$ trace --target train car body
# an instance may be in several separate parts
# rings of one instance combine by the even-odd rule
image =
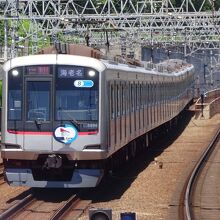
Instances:
[[[3,86],[2,132],[1,154],[5,168],[5,177],[8,183],[14,186],[47,187],[77,188],[84,187],[95,187],[100,181],[104,173],[106,162],[126,146],[140,136],[146,137],[151,130],[170,120],[180,113],[193,97],[192,90],[194,79],[193,73],[194,69],[192,65],[184,63],[177,65],[177,61],[170,61],[164,65],[158,65],[156,69],[151,70],[147,68],[131,66],[82,56],[55,54],[48,55],[36,55],[16,58],[4,63]]]

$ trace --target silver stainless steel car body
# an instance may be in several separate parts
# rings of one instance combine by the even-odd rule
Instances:
[[[193,83],[193,66],[184,64],[179,68],[171,72],[157,69],[150,70],[143,67],[136,67],[103,60],[98,60],[93,58],[73,55],[49,54],[51,55],[37,55],[15,58],[4,63],[3,88],[2,133],[1,153],[5,166],[5,175],[9,185],[24,185],[34,187],[62,187],[66,188],[95,187],[103,177],[105,167],[104,162],[130,142],[170,120],[180,113],[193,97],[192,89]],[[76,91],[89,91],[90,96],[90,106],[86,109],[75,110],[75,100],[81,98],[73,94],[63,92],[58,100],[58,88],[68,86],[73,86],[73,93]],[[13,85],[9,84],[14,80],[13,72],[22,74],[19,85],[15,79],[14,85],[19,87],[21,91],[20,100],[10,96],[15,95]],[[38,103],[46,94],[47,98],[40,104],[36,104],[38,108],[29,109],[35,96],[39,96]],[[97,113],[97,120],[80,120],[86,115],[92,118]],[[98,98],[97,110],[92,106],[95,102]],[[98,76],[95,81],[92,77],[94,73]],[[39,86],[43,89],[38,91],[35,86]],[[83,92],[82,99],[88,99]],[[78,119],[68,117],[74,114]],[[69,107],[62,109],[66,102]],[[93,71],[90,80],[89,71]],[[93,87],[97,87],[93,94],[92,91]],[[67,171],[66,177],[61,173]],[[59,178],[55,178],[59,170]],[[81,83],[85,84],[81,90]],[[51,171],[55,172],[49,177]],[[61,107],[57,107],[59,101]],[[44,89],[48,88],[47,94]],[[29,92],[29,88],[34,89]]]

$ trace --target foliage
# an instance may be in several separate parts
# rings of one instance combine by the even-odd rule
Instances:
[[[191,1],[194,6],[197,12],[199,10],[201,6],[204,1],[205,0],[191,0]],[[184,5],[186,1],[184,3],[184,0],[171,0],[172,3],[174,7],[179,7],[183,4]],[[202,8],[203,10],[204,11],[212,9],[212,7],[209,1],[207,0],[206,0]],[[220,0],[212,0],[210,1],[214,3],[214,7],[216,11],[219,9],[220,5]],[[189,4],[189,9],[190,11],[194,11],[194,10],[190,3]]]

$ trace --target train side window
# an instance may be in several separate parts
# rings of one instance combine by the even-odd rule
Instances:
[[[147,103],[149,106],[150,100],[150,84],[147,84]]]
[[[139,93],[138,95],[139,91],[139,84],[136,84],[135,97],[136,106],[136,110],[140,109],[139,108]]]
[[[134,111],[136,111],[136,105],[137,107],[136,100],[136,84],[134,84],[134,90],[133,88],[134,94]]]
[[[155,94],[154,87],[154,83],[152,83],[151,86],[151,100],[152,106],[154,103],[154,92]]]
[[[148,100],[147,102],[148,92],[148,84],[144,84],[144,92],[145,96],[144,94],[145,99],[144,100],[144,104],[147,105]]]
[[[135,105],[134,103],[135,108],[135,112],[137,108],[137,84],[135,84],[134,89],[134,101]]]
[[[117,117],[120,116],[120,87],[118,83],[116,86],[116,109]]]
[[[159,101],[160,103],[162,99],[161,95],[162,97],[162,91],[161,93],[162,89],[162,83],[160,81],[159,86]]]
[[[128,113],[131,113],[132,108],[131,105],[132,105],[131,100],[131,85],[129,82],[128,87],[128,98],[129,96],[128,101]]]
[[[152,103],[154,106],[155,98],[155,85],[156,84],[152,83]]]
[[[131,84],[131,97],[130,95],[131,99],[130,98],[131,106],[131,112],[134,112],[134,93],[133,89],[134,91],[133,84]]]
[[[139,90],[138,89],[139,85],[137,83],[136,86],[135,95],[136,109],[139,109],[139,105],[138,92]]]
[[[157,101],[159,104],[160,100],[160,82],[158,82],[157,87]]]
[[[143,97],[142,102],[143,108],[144,108],[146,101],[146,94],[147,96],[146,91],[146,85],[144,82],[142,85],[142,95]]]
[[[114,119],[114,86],[112,83],[110,86],[110,103],[111,115],[111,119]]]
[[[139,97],[140,109],[142,109],[142,108],[143,104],[142,106],[143,102],[143,97],[142,88],[142,84],[140,84],[139,87]]]
[[[142,109],[144,105],[144,101],[145,93],[143,92],[144,86],[144,84],[140,84],[140,103],[141,109]]]
[[[126,88],[125,84],[122,84],[122,115],[125,115],[126,113],[126,100],[125,96]]]
[[[120,83],[119,88],[120,94],[119,92],[120,96],[120,115],[123,115],[123,85],[124,84]]]
[[[127,115],[129,112],[129,84],[126,83],[125,86],[125,101],[124,99],[125,103],[125,114]]]
[[[166,100],[170,99],[169,98],[169,89],[168,91],[169,87],[169,83],[167,82],[165,87],[166,91],[165,94],[166,92]]]
[[[124,104],[123,99],[124,101],[123,97],[124,99],[124,93],[123,95],[124,91],[124,86],[125,85],[121,84],[121,97],[120,95],[121,103],[121,115],[124,115]]]

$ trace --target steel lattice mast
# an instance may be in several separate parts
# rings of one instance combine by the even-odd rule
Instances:
[[[110,0],[100,1],[88,0],[0,0],[0,20],[5,22],[7,33],[5,36],[5,43],[10,44],[11,56],[13,57],[17,55],[17,47],[22,45],[25,46],[31,46],[31,53],[35,53],[38,49],[41,40],[42,44],[49,35],[55,42],[61,33],[63,41],[74,40],[80,43],[85,43],[85,36],[89,36],[90,44],[102,46],[106,44],[106,31],[111,45],[120,45],[124,41],[126,46],[145,45],[158,45],[162,46],[171,45],[183,45],[190,49],[184,52],[190,54],[199,49],[219,49],[220,31],[219,27],[220,21],[220,11],[213,11],[214,1],[208,0],[212,10],[204,12],[204,6],[207,0],[203,1],[199,9],[196,9],[191,0],[184,0],[178,8],[173,6],[171,0],[142,0],[144,1],[127,0],[120,1]]]

